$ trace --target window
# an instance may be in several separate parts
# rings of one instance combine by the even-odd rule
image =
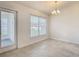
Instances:
[[[38,36],[38,17],[34,16],[31,16],[31,37]]]
[[[35,16],[31,16],[31,37],[35,37],[41,35],[45,35],[46,33],[46,19],[45,19],[41,17]]]
[[[12,13],[5,11],[1,11],[1,47],[6,47],[14,44],[15,43],[14,32],[14,20],[15,16],[14,18],[14,13]]]
[[[46,19],[42,18],[39,18],[39,31],[40,35],[42,35],[46,34]]]

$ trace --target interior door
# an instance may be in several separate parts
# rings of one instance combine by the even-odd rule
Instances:
[[[2,8],[4,9],[0,9],[0,53],[4,52],[9,50],[16,49],[16,12],[14,11],[9,10]]]

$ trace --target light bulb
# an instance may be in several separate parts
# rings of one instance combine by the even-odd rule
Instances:
[[[52,14],[56,14],[56,10],[54,10],[53,9]]]
[[[60,10],[57,10],[58,15],[60,12]]]

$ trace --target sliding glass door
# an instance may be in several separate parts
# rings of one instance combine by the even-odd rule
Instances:
[[[16,22],[16,17],[15,19],[16,13],[13,11],[8,10],[4,9],[1,9],[0,14],[0,28],[1,26],[0,31],[0,36],[1,34],[0,39],[0,48],[3,48],[15,46],[14,48],[16,48],[16,31],[15,28],[16,30],[15,24],[16,26],[15,20]]]

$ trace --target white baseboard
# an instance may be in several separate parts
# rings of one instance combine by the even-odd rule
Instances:
[[[21,46],[17,47],[20,48],[27,47],[28,46],[39,42],[44,40],[49,39],[47,37],[45,38],[39,39],[35,41],[31,42],[31,40],[28,44]]]
[[[68,43],[75,44],[79,44],[79,42],[74,42],[76,41],[73,42],[69,40],[57,38],[49,38],[52,39],[62,41]]]

